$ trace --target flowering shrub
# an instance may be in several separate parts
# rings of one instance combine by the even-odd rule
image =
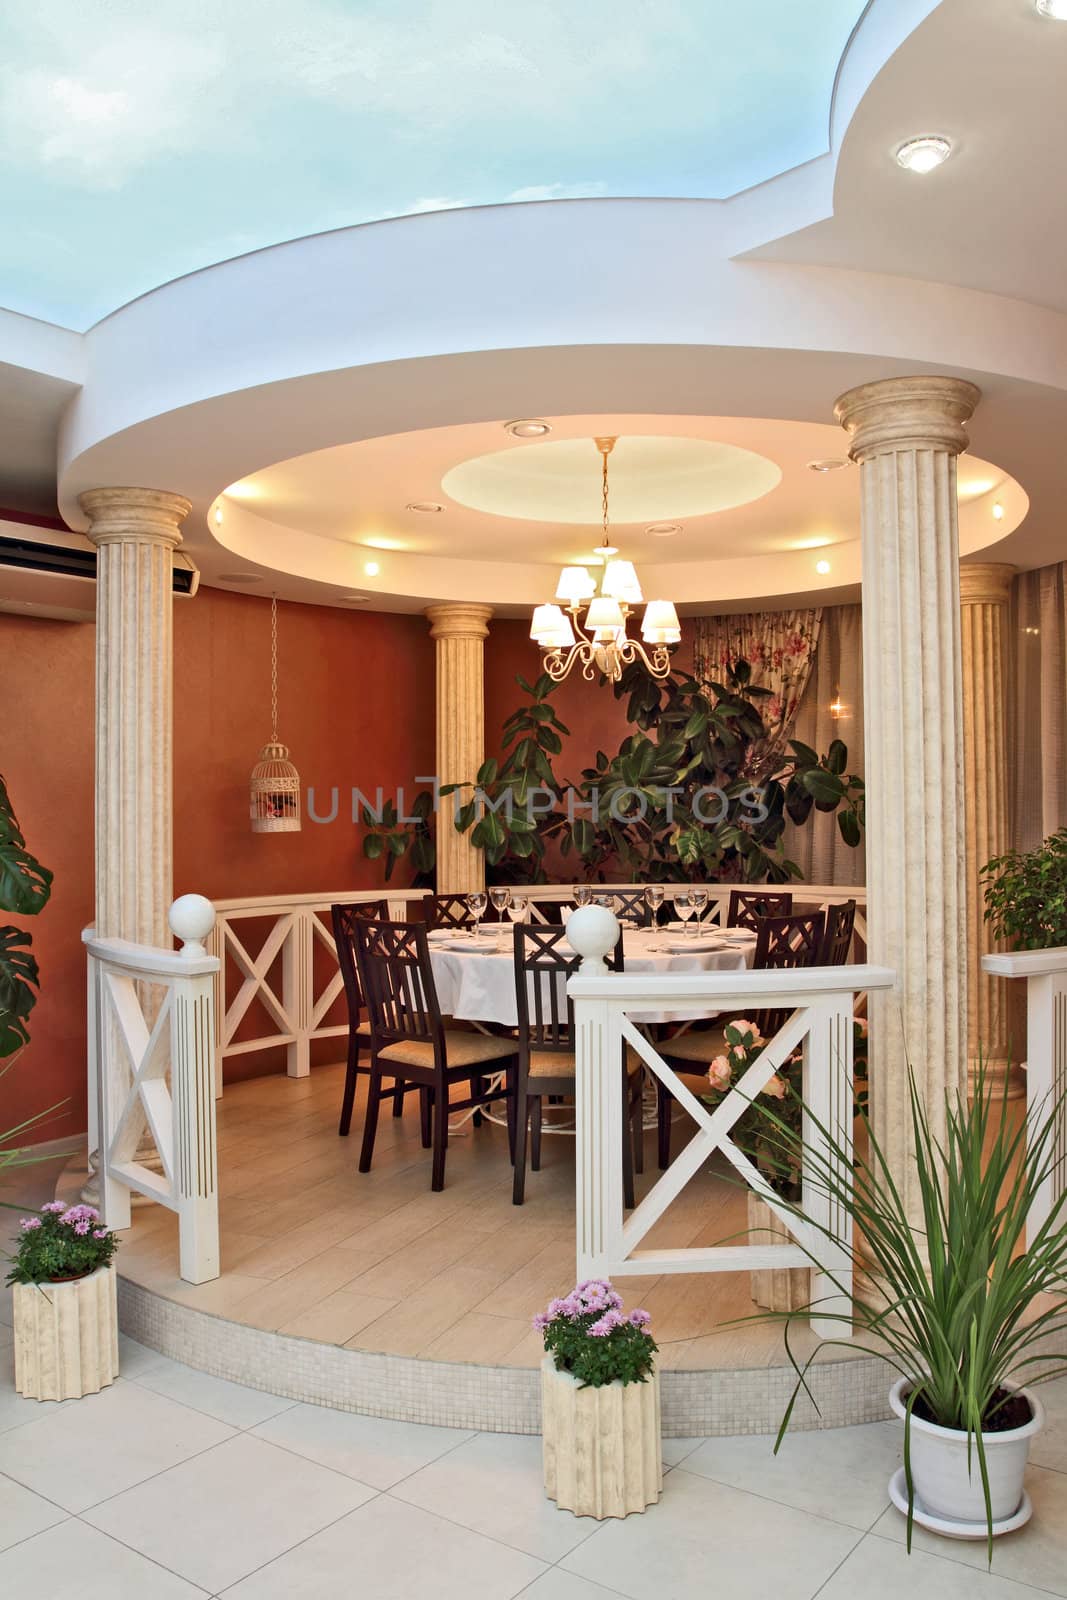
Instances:
[[[583,1386],[599,1387],[617,1380],[625,1384],[646,1381],[652,1372],[657,1345],[647,1329],[651,1319],[647,1311],[636,1309],[625,1315],[621,1297],[607,1280],[590,1280],[580,1284],[565,1298],[552,1300],[545,1312],[534,1317],[533,1326],[543,1334],[545,1349],[553,1356],[557,1370],[569,1372]]]
[[[733,1141],[748,1155],[777,1194],[795,1204],[801,1199],[802,1053],[797,1050],[772,1077],[735,1123],[732,1132]],[[714,1058],[707,1071],[710,1092],[700,1097],[709,1105],[716,1108],[757,1058],[767,1043],[753,1022],[741,1018],[724,1026],[727,1052]],[[861,1018],[853,1018],[855,1099],[857,1112],[865,1112],[867,1097],[867,1021]],[[765,1112],[760,1100],[774,1101]]]
[[[44,1205],[40,1213],[22,1218],[11,1270],[6,1281],[12,1283],[34,1284],[84,1276],[111,1262],[119,1243],[115,1234],[100,1224],[99,1213],[91,1206],[79,1204],[68,1208],[61,1200]]]

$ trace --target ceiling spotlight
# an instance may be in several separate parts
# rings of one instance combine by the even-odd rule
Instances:
[[[221,506],[215,509],[214,514],[214,521],[217,526],[221,526],[223,522],[223,518],[224,514]]]
[[[683,525],[676,523],[658,523],[648,526],[645,530],[647,534],[657,537],[665,538],[677,535],[683,531]]]
[[[809,470],[819,473],[828,473],[845,468],[850,464],[847,458],[827,458],[809,461],[807,465]]]
[[[380,564],[375,561],[370,561],[364,564],[364,571],[367,576],[374,577],[380,573]]]
[[[367,603],[370,597],[366,594],[357,592],[347,594],[340,597],[341,603],[354,605],[356,604]]]
[[[821,575],[826,575],[830,573],[831,569],[831,563],[824,559],[817,562],[815,568],[816,572]]]
[[[999,502],[995,502],[992,507],[992,514],[994,519],[998,521],[1003,520],[1005,514],[1003,505]]]
[[[895,158],[898,164],[905,170],[925,175],[944,162],[951,153],[952,147],[950,140],[942,136],[928,135],[907,140],[896,149]]]
[[[427,501],[415,501],[407,503],[406,510],[414,512],[431,514],[442,513],[445,507],[439,503]]]
[[[517,438],[537,438],[545,436],[552,431],[550,423],[537,419],[520,419],[504,423],[505,430]]]
[[[1067,21],[1067,0],[1035,0],[1036,9],[1039,14],[1054,20]]]

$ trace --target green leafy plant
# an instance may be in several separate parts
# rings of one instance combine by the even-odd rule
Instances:
[[[546,1351],[552,1356],[557,1370],[571,1374],[582,1387],[598,1387],[617,1381],[626,1384],[646,1381],[653,1371],[655,1354],[658,1348],[648,1329],[651,1318],[645,1310],[624,1313],[622,1299],[609,1281],[594,1279],[580,1284],[566,1297],[553,1300],[546,1311],[534,1317],[533,1328],[542,1333]]]
[[[362,808],[362,821],[364,825],[363,851],[368,860],[384,860],[384,879],[388,882],[398,861],[407,855],[414,870],[414,887],[432,887],[436,853],[431,821],[433,804],[431,791],[421,791],[413,800],[411,816],[401,819],[393,801],[383,802],[378,816],[367,807]]]
[[[27,931],[11,926],[0,926],[0,1060],[11,1055],[29,1041],[27,1020],[36,1002],[39,972],[36,960],[30,952],[31,938]],[[50,898],[53,874],[28,852],[13,809],[5,781],[0,776],[0,910],[26,916],[38,914]]]
[[[79,1278],[109,1264],[119,1245],[118,1236],[101,1224],[99,1214],[93,1206],[80,1204],[69,1207],[61,1200],[44,1205],[41,1211],[22,1218],[11,1268],[6,1281],[10,1283],[37,1284]]]
[[[849,1306],[843,1313],[820,1307],[819,1317],[854,1327],[854,1338],[824,1341],[884,1358],[907,1382],[904,1455],[909,1507],[907,1534],[910,1549],[914,1492],[911,1467],[912,1414],[964,1435],[978,1462],[985,1501],[990,1553],[993,1528],[984,1436],[1003,1426],[1003,1412],[1012,1402],[1011,1382],[1044,1382],[1067,1371],[1067,1358],[1054,1345],[1067,1335],[1067,1315],[1062,1292],[1067,1266],[1067,1191],[1057,1183],[1049,1213],[1027,1239],[1027,1224],[1041,1188],[1056,1166],[1056,1131],[1066,1108],[1063,1100],[1039,1107],[1028,1123],[1010,1116],[1007,1101],[990,1092],[985,1062],[980,1060],[970,1103],[966,1094],[945,1096],[945,1135],[935,1135],[909,1064],[908,1083],[912,1152],[921,1216],[913,1219],[876,1135],[869,1128],[867,1160],[854,1166],[835,1133],[811,1117],[819,1136],[802,1146],[807,1182],[856,1220],[861,1241],[839,1240],[809,1211],[806,1223],[842,1249],[858,1283],[873,1268],[882,1296],[870,1301],[830,1271],[826,1277]],[[798,1377],[774,1446],[780,1447],[801,1391],[812,1397],[806,1378],[815,1354],[800,1366],[789,1344],[789,1324],[813,1308],[798,1312],[764,1313],[759,1319],[785,1321],[787,1349]],[[793,1129],[779,1118],[777,1136],[785,1153],[796,1148]],[[799,1217],[800,1207],[782,1202]]]
[[[1029,852],[1013,851],[990,860],[980,871],[985,887],[985,917],[996,937],[1007,940],[1018,950],[1052,948],[1067,945],[1067,827],[1045,839],[1041,846]]]

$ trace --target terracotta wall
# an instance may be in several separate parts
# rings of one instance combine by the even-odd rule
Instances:
[[[175,605],[175,893],[195,890],[214,898],[375,886],[382,868],[363,860],[347,803],[351,787],[392,789],[433,768],[433,646],[423,619],[290,604],[280,606],[280,735],[290,744],[304,783],[315,786],[318,810],[328,810],[330,787],[341,788],[340,819],[329,826],[307,822],[299,835],[253,836],[247,825],[247,778],[260,746],[269,736],[269,605],[262,599],[204,588],[195,600]],[[38,1137],[56,1137],[85,1127],[85,968],[78,933],[92,918],[92,759],[94,627],[0,615],[0,762],[30,848],[56,873],[52,901],[31,925],[42,974],[42,995],[32,1017],[32,1043],[0,1086],[0,1129],[64,1097],[69,1105]]]

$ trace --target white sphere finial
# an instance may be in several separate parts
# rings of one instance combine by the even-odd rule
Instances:
[[[604,958],[616,947],[621,927],[616,916],[609,908],[591,904],[575,909],[568,918],[566,925],[567,939],[573,949],[583,958],[580,970],[584,975],[603,975],[609,970]]]
[[[182,955],[196,956],[208,953],[203,942],[213,929],[216,918],[215,909],[211,901],[199,894],[186,894],[174,900],[167,915],[171,931],[182,943]]]

